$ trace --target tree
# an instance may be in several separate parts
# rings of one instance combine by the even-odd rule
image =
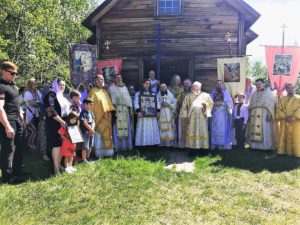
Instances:
[[[300,74],[299,72],[298,77],[296,84],[296,93],[300,95]]]
[[[23,85],[28,78],[35,77],[40,83],[53,81],[54,77],[60,76],[69,81],[70,74],[69,69],[68,43],[84,43],[91,34],[87,29],[82,26],[81,21],[86,18],[89,13],[96,8],[96,0],[88,0],[84,1],[80,0],[17,0],[13,1],[9,0],[1,0],[0,5],[0,61],[11,60],[19,66],[20,78],[17,79],[19,84]]]
[[[255,61],[251,63],[249,63],[249,70],[248,68],[249,75],[255,79],[261,78],[266,82],[264,83],[269,83],[269,79],[267,70],[266,66],[261,62],[263,61]]]

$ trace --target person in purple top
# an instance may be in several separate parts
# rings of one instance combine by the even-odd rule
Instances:
[[[210,134],[211,148],[212,150],[216,148],[219,149],[231,149],[231,143],[232,139],[231,130],[231,117],[233,105],[232,99],[229,93],[228,89],[223,87],[223,81],[219,80],[216,83],[216,88],[212,91],[211,96],[214,102],[214,105],[212,111],[212,117],[210,121],[211,135]]]
[[[245,104],[248,105],[250,101],[250,99],[252,95],[256,90],[256,86],[252,84],[252,79],[251,77],[247,77],[245,83],[245,90],[244,95],[245,93]]]

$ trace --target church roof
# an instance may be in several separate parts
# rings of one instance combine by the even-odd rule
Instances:
[[[95,26],[98,20],[100,19],[114,7],[120,0],[105,0],[102,4],[97,7],[83,22],[84,27],[85,26],[92,31],[95,31]],[[242,14],[246,21],[246,29],[249,29],[255,22],[260,16],[260,14],[244,1],[242,0],[223,0],[231,6]]]

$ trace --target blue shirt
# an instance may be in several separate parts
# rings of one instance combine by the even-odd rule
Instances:
[[[82,122],[84,119],[90,126],[91,127],[93,126],[95,122],[95,118],[94,113],[85,109],[81,111],[80,116],[80,122],[81,120],[80,127],[83,135],[84,134],[88,132],[88,130],[84,125]]]

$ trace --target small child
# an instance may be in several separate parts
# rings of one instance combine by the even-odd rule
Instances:
[[[81,110],[82,110],[81,103],[81,94],[80,92],[76,90],[72,90],[69,95],[72,103],[71,106],[71,111],[73,111],[79,114],[80,114]],[[77,162],[81,161],[81,158],[79,157],[81,153],[81,144],[77,144],[76,147],[76,154],[74,158],[74,161]]]
[[[75,90],[72,90],[70,93],[70,98],[72,102],[71,109],[71,111],[73,111],[79,114],[80,114],[81,110],[81,103],[80,98],[81,100],[81,95],[79,91]]]
[[[71,173],[77,170],[73,167],[73,159],[75,155],[76,144],[73,144],[68,133],[67,128],[61,127],[58,131],[62,139],[62,143],[61,150],[60,149],[61,156],[65,157],[64,160],[65,171],[68,173]],[[79,117],[77,113],[72,111],[71,111],[69,115],[67,116],[66,121],[66,125],[69,126],[77,126],[78,124],[78,119]]]
[[[95,117],[93,112],[91,111],[93,107],[93,100],[88,98],[87,98],[83,100],[84,108],[80,114],[80,122],[81,120],[80,126],[82,133],[84,137],[84,141],[82,151],[82,161],[86,163],[90,162],[87,160],[90,156],[92,148],[94,145],[94,138],[95,130],[94,132],[95,124]]]
[[[241,149],[240,150],[244,149],[245,141],[245,137],[246,127],[248,119],[248,109],[246,104],[245,103],[245,95],[241,93],[240,93],[235,96],[238,98],[238,103],[235,105],[233,113],[234,124],[236,141],[237,145],[236,144],[237,149]]]

